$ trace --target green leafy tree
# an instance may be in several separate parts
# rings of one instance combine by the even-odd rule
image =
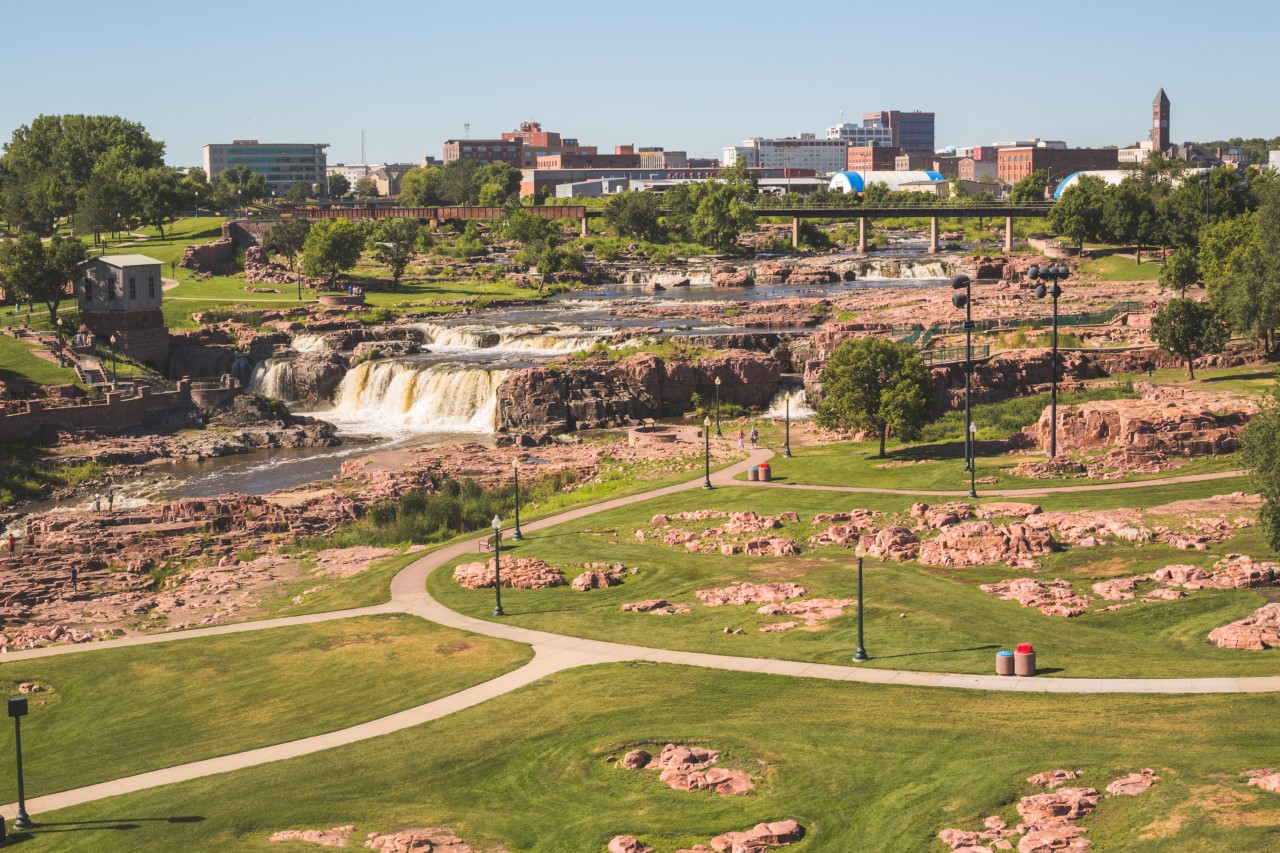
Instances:
[[[1077,243],[1082,251],[1085,240],[1098,239],[1102,236],[1104,214],[1111,188],[1100,178],[1090,175],[1081,175],[1075,183],[1066,189],[1050,210],[1048,221],[1051,229]]]
[[[302,299],[301,276],[297,273],[296,260],[304,250],[311,223],[302,219],[285,219],[272,227],[266,234],[263,240],[263,249],[272,255],[283,256],[288,260],[291,272],[295,275],[298,300]]]
[[[55,235],[46,243],[34,232],[22,232],[15,241],[0,242],[0,282],[8,292],[15,293],[27,299],[43,303],[47,308],[51,324],[56,323],[58,307],[68,296],[68,287],[75,277],[78,267],[86,258],[85,246],[80,240]]]
[[[1271,393],[1271,398],[1259,414],[1251,420],[1241,436],[1241,454],[1246,468],[1250,473],[1251,482],[1264,501],[1259,513],[1259,521],[1273,550],[1280,550],[1280,378]]]
[[[1256,201],[1247,178],[1235,169],[1218,168],[1198,177],[1191,176],[1169,192],[1158,204],[1158,211],[1163,229],[1174,246],[1198,247],[1202,228],[1239,216],[1255,206]]]
[[[302,203],[307,201],[311,196],[311,185],[304,181],[299,181],[292,184],[285,194],[286,201],[297,203]]]
[[[869,336],[846,341],[836,349],[828,360],[821,377],[823,397],[817,408],[816,422],[824,428],[875,432],[879,437],[879,457],[885,456],[887,434],[891,430],[898,439],[910,440],[918,437],[931,409],[930,376],[914,346]]]
[[[669,210],[667,222],[686,238],[718,250],[724,250],[733,246],[739,236],[755,228],[755,214],[750,205],[755,198],[753,184],[745,181],[720,181],[716,180],[678,185],[665,194]]]
[[[1276,345],[1276,329],[1280,326],[1280,261],[1266,249],[1265,229],[1260,226],[1261,210],[1222,220],[1203,229],[1197,258],[1201,276],[1208,291],[1210,301],[1235,331],[1260,341],[1269,351]]]
[[[496,162],[483,165],[474,171],[471,182],[468,202],[489,206],[502,206],[510,202],[518,202],[522,177],[521,172],[510,164],[503,162]]]
[[[397,288],[404,272],[415,255],[420,242],[421,227],[417,221],[409,219],[386,219],[380,224],[372,237],[373,259],[390,267],[394,284]]]
[[[1158,220],[1154,200],[1138,181],[1126,178],[1110,193],[1104,205],[1102,228],[1105,238],[1110,242],[1134,246],[1136,263],[1140,265],[1143,245],[1154,238]]]
[[[318,221],[312,226],[304,242],[303,255],[303,270],[309,276],[327,278],[332,289],[338,274],[354,267],[359,260],[364,243],[364,230],[355,221],[344,219]]]
[[[410,169],[401,179],[398,201],[399,205],[405,207],[429,207],[441,204],[440,185],[442,170],[438,167]]]
[[[1009,200],[1016,204],[1041,202],[1045,201],[1048,184],[1047,170],[1036,170],[1014,184],[1009,193]]]
[[[141,222],[156,228],[160,237],[164,238],[164,226],[176,218],[186,199],[179,173],[173,168],[161,166],[144,169],[134,169],[127,173],[126,186],[132,209]]]
[[[365,199],[378,197],[379,193],[377,184],[372,177],[365,176],[358,179],[355,183],[353,190],[353,195],[357,198]]]
[[[620,236],[652,242],[665,242],[666,234],[661,222],[661,201],[657,195],[649,192],[625,191],[612,195],[605,204],[604,215],[606,222]]]
[[[1180,297],[1184,297],[1188,288],[1200,283],[1200,272],[1196,254],[1193,250],[1184,247],[1176,250],[1165,262],[1159,273],[1159,283],[1162,288],[1177,291]]]
[[[330,198],[342,198],[349,194],[351,190],[350,182],[344,174],[338,173],[328,176],[328,194]]]
[[[215,208],[224,210],[263,201],[271,195],[271,189],[263,176],[250,171],[247,166],[237,165],[226,169],[216,175],[211,183],[210,200]]]
[[[481,164],[474,160],[466,159],[457,159],[445,164],[441,169],[437,189],[441,204],[450,205],[465,205],[473,202],[473,179],[481,168]],[[474,188],[478,196],[479,185]]]
[[[1208,303],[1181,298],[1169,301],[1153,318],[1151,328],[1152,339],[1163,349],[1184,359],[1190,379],[1194,379],[1194,360],[1203,355],[1222,351],[1231,337],[1226,325],[1215,308]]]

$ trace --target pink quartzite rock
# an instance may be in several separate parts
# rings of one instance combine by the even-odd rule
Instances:
[[[1041,513],[1041,507],[1035,504],[1012,502],[991,502],[973,507],[974,516],[980,519],[1007,518],[1022,518]]]
[[[707,590],[699,590],[694,594],[706,606],[737,605],[777,602],[806,595],[809,589],[793,583],[771,583],[759,584],[746,582],[730,587]]]
[[[1112,579],[1092,584],[1092,589],[1095,594],[1104,600],[1115,601],[1131,600],[1135,598],[1135,590],[1138,583],[1147,579],[1147,576],[1133,576]]]
[[[919,549],[919,540],[914,533],[904,527],[892,526],[879,531],[873,536],[864,536],[861,540],[870,556],[880,559],[886,559],[900,562],[915,559]]]
[[[581,591],[606,588],[622,584],[624,577],[624,568],[620,563],[614,566],[606,568],[591,568],[579,575],[571,582],[571,586],[574,590]]]
[[[918,529],[941,529],[958,523],[962,520],[970,518],[973,514],[972,508],[968,503],[955,501],[935,506],[919,503],[914,505],[911,509],[911,516],[920,518]]]
[[[1146,768],[1137,773],[1133,773],[1115,780],[1106,787],[1107,794],[1120,795],[1136,796],[1144,792],[1161,779],[1152,769]]]
[[[1280,793],[1280,773],[1271,768],[1248,771],[1245,773],[1248,779],[1246,784],[1257,786],[1265,790]]]
[[[1029,830],[1018,843],[1018,853],[1083,853],[1091,848],[1091,843],[1081,836],[1086,830],[1072,824],[1065,824],[1052,826],[1038,827]]]
[[[1261,650],[1280,647],[1280,603],[1270,603],[1261,607],[1249,616],[1213,630],[1208,635],[1209,642],[1219,647],[1250,650]]]
[[[661,615],[670,615],[690,612],[685,604],[672,604],[663,599],[652,599],[620,605],[623,612],[640,612]]]
[[[800,554],[800,548],[794,540],[780,537],[761,537],[746,541],[743,547],[746,553],[753,556],[788,556]]]
[[[789,845],[800,840],[804,833],[795,820],[786,820],[777,822],[756,824],[752,829],[742,832],[729,832],[711,839],[710,845],[713,849],[722,853],[757,853]]]
[[[1088,609],[1089,599],[1075,593],[1069,582],[1061,579],[1045,582],[1032,578],[1018,578],[991,584],[980,585],[980,589],[986,593],[996,595],[1003,600],[1013,600],[1025,607],[1034,607],[1051,616],[1072,617],[1080,615]]]
[[[627,835],[621,835],[613,838],[609,843],[607,849],[609,853],[652,853],[653,849],[641,842],[633,836]]]
[[[1042,787],[1051,788],[1056,788],[1068,781],[1073,780],[1079,777],[1079,772],[1062,769],[1049,771],[1031,776],[1026,781],[1030,784]]]
[[[1061,788],[1050,793],[1031,795],[1022,798],[1017,807],[1024,829],[1066,825],[1077,820],[1094,809],[1100,798],[1099,792],[1092,788]]]
[[[633,770],[647,767],[652,759],[652,755],[648,751],[641,749],[635,749],[626,753],[621,760],[621,764],[624,768]]]
[[[323,846],[334,847],[345,847],[356,828],[353,824],[325,830],[295,830],[283,831],[275,833],[268,838],[268,842],[303,841]]]
[[[505,558],[500,562],[501,586],[507,588],[530,589],[542,589],[565,585],[560,569],[555,568],[536,558]],[[491,588],[494,584],[495,570],[495,560],[462,564],[455,568],[455,580],[462,586],[469,589]]]
[[[364,846],[380,853],[475,853],[472,847],[446,827],[410,829],[388,835],[370,834],[366,840]]]
[[[785,621],[787,622],[771,623],[761,625],[758,630],[763,633],[774,633],[787,631],[797,627],[798,623],[794,621]]]
[[[697,747],[686,747],[668,743],[656,758],[640,748],[624,754],[621,764],[625,769],[639,769],[644,768],[658,770],[660,780],[673,789],[681,791],[713,790],[722,796],[744,793],[753,789],[755,785],[750,775],[741,771],[712,766],[718,761],[719,751]]]
[[[840,617],[844,615],[844,609],[857,603],[852,599],[803,599],[794,601],[764,605],[756,611],[762,615],[789,616],[800,616],[807,624],[812,625],[819,621]],[[783,630],[775,628],[771,630]]]
[[[1049,531],[1019,523],[995,526],[988,521],[971,521],[945,528],[939,536],[921,544],[918,561],[927,565],[964,567],[982,565],[1003,564],[1016,568],[1039,568],[1034,557],[1051,553],[1056,543]]]

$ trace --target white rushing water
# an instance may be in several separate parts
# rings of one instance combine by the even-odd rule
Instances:
[[[538,356],[565,354],[588,349],[599,341],[606,339],[605,334],[590,331],[574,326],[551,326],[511,325],[498,327],[481,325],[456,325],[425,323],[418,325],[426,337],[426,346],[433,351],[450,350],[488,350]]]
[[[857,270],[859,279],[877,281],[902,279],[917,280],[945,279],[949,277],[946,265],[942,260],[912,260],[872,259],[859,264]]]
[[[294,397],[294,379],[292,361],[288,359],[269,359],[255,366],[249,385],[250,392],[285,401],[292,401]]]
[[[346,374],[335,393],[334,409],[314,414],[337,425],[342,431],[378,435],[442,432],[491,433],[496,426],[497,388],[510,371],[457,364],[439,364],[425,365],[406,361],[381,360],[358,365]]]
[[[327,335],[316,333],[302,333],[295,336],[292,341],[291,348],[298,352],[307,352],[324,351],[330,349]]]
[[[807,392],[802,388],[792,390],[782,390],[771,401],[769,410],[765,413],[764,418],[784,418],[787,414],[787,402],[790,401],[789,414],[792,420],[812,418],[816,411],[808,404]]]

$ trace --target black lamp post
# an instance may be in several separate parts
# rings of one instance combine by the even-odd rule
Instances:
[[[17,781],[18,809],[13,828],[20,830],[32,829],[33,824],[25,808],[25,801],[22,756],[21,739],[21,718],[28,714],[28,700],[24,697],[13,697],[8,699],[8,714],[15,720],[15,749],[17,765]]]
[[[722,437],[720,422],[720,392],[721,378],[717,376],[714,381],[715,389],[715,424],[716,428],[715,433],[718,438]]]
[[[858,612],[857,617],[857,647],[853,659],[857,661],[865,661],[869,659],[864,646],[864,618],[863,595],[863,563],[867,552],[865,547],[860,540],[855,549],[858,570],[857,583]]]
[[[703,421],[704,445],[704,471],[705,471],[703,488],[708,490],[713,488],[710,480],[709,471],[709,441],[711,422],[709,416]]]
[[[970,438],[970,444],[973,449],[973,458],[970,467],[970,485],[969,498],[977,498],[976,489],[976,436],[977,428],[975,423],[970,422],[968,426],[968,431]]]
[[[966,309],[966,318],[963,326],[966,336],[965,392],[965,470],[970,470],[972,466],[972,448],[969,440],[971,420],[971,384],[972,362],[972,333],[974,326],[972,318],[971,278],[966,275],[959,275],[951,278],[951,286],[957,291],[963,289],[964,293],[956,292],[953,296],[953,306]]]
[[[60,367],[65,367],[64,344],[64,340],[62,332],[63,324],[63,318],[59,317],[56,320],[56,329],[58,341],[58,361]]]
[[[785,437],[783,455],[786,458],[790,458],[792,455],[789,443],[789,395],[784,394],[785,408]]]
[[[110,335],[110,341],[112,357],[112,383],[113,387],[117,384],[118,378],[118,357],[116,349],[118,340],[116,335]]]
[[[514,526],[511,538],[515,541],[520,541],[524,538],[521,533],[519,516],[520,506],[520,493],[519,476],[520,464],[518,459],[513,459],[514,491]]]
[[[1037,298],[1043,298],[1047,295],[1051,295],[1053,304],[1051,374],[1051,430],[1049,455],[1051,459],[1056,457],[1056,434],[1057,420],[1056,416],[1058,375],[1058,299],[1063,291],[1057,282],[1068,277],[1070,272],[1066,266],[1053,266],[1042,268],[1034,264],[1028,271],[1028,279],[1038,281],[1034,291]]]
[[[494,542],[495,592],[495,605],[492,616],[498,617],[506,615],[501,604],[500,560],[501,534],[502,523],[500,517],[495,515],[491,521],[494,532]]]

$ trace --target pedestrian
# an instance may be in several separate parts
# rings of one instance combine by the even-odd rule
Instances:
[[[750,433],[750,443],[753,450],[756,449],[759,437],[759,432],[757,428],[753,427]]]
[[[114,488],[110,488],[107,493],[108,497],[108,507],[109,511],[113,511],[114,499]]]
[[[744,430],[740,428],[738,432],[737,437],[738,448],[741,452],[745,450],[745,435]]]
[[[93,497],[93,508],[95,512],[100,512],[101,508],[101,495],[96,493],[95,493]]]
[[[78,581],[78,570],[73,566],[70,570],[73,591],[77,589]]]
[[[13,559],[15,552],[15,537],[14,532],[10,531],[7,538],[9,557]]]

